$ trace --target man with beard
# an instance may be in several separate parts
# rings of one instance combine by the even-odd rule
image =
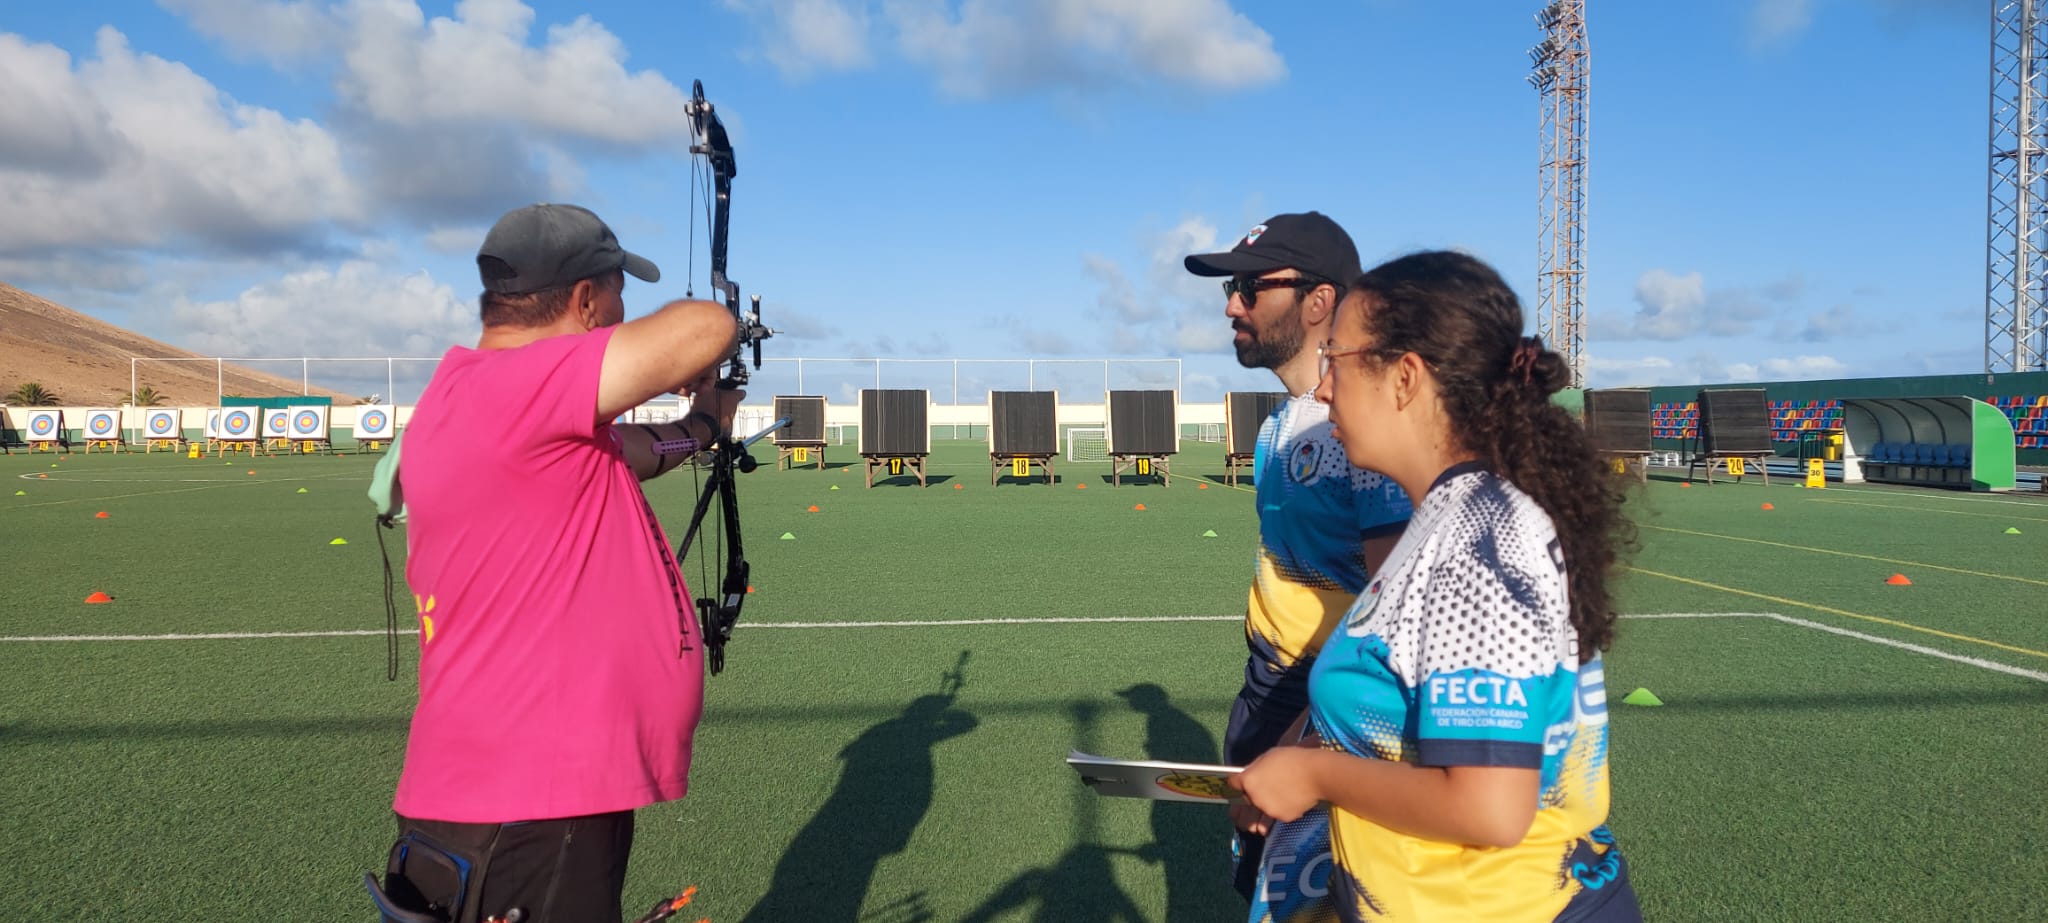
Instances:
[[[1307,681],[1316,653],[1395,544],[1412,511],[1408,497],[1393,481],[1350,465],[1328,419],[1328,408],[1312,397],[1322,373],[1320,350],[1346,287],[1362,273],[1352,238],[1328,216],[1312,211],[1277,215],[1250,230],[1230,251],[1186,256],[1185,267],[1196,275],[1222,278],[1238,361],[1245,367],[1271,369],[1290,396],[1261,426],[1254,464],[1260,543],[1245,625],[1249,652],[1242,688],[1233,705],[1223,744],[1225,763],[1242,767],[1292,735],[1307,706]],[[1237,827],[1235,887],[1250,901],[1259,890],[1257,877],[1268,821],[1246,805],[1236,805],[1232,817]]]

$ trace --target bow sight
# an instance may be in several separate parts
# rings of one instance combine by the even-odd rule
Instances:
[[[711,285],[722,304],[732,311],[738,328],[738,337],[725,374],[718,386],[730,390],[748,382],[749,372],[742,357],[751,346],[753,369],[758,370],[762,362],[761,342],[776,333],[761,322],[760,295],[752,296],[750,310],[742,312],[738,285],[726,276],[727,239],[731,185],[736,173],[736,159],[726,130],[698,80],[693,82],[693,94],[684,107],[695,136],[690,152],[704,157],[709,167],[711,188],[706,204],[711,211],[709,222],[711,227],[710,258]]]

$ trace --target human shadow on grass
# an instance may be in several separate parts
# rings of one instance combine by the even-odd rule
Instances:
[[[1074,843],[1052,863],[1018,874],[962,919],[962,923],[985,923],[1031,905],[1033,923],[1147,923],[1148,918],[1118,884],[1112,859],[1123,856],[1166,865],[1169,895],[1162,919],[1176,923],[1242,920],[1244,903],[1229,889],[1227,860],[1220,866],[1204,853],[1227,856],[1227,817],[1218,806],[1183,804],[1189,813],[1153,811],[1154,843],[1135,849],[1102,845],[1099,828],[1099,795],[1077,784],[1074,796]],[[1202,758],[1214,763],[1216,746],[1201,726],[1166,702],[1164,691],[1148,684],[1121,692],[1148,716],[1148,756],[1155,758]],[[1097,753],[1093,730],[1101,707],[1081,701],[1068,709],[1076,724],[1075,749]],[[1202,808],[1217,815],[1212,820],[1201,817]]]
[[[904,850],[930,807],[935,789],[934,748],[941,742],[967,733],[978,727],[978,718],[953,705],[964,682],[965,650],[954,670],[946,674],[941,693],[916,698],[899,714],[869,728],[838,754],[845,765],[836,788],[794,839],[777,864],[768,891],[744,918],[747,923],[780,923],[802,920],[823,923],[854,923],[861,919],[860,911],[881,860]],[[914,908],[900,908],[889,918],[915,922],[930,917]]]
[[[1149,804],[1153,842],[1138,852],[1144,859],[1161,863],[1167,890],[1166,921],[1186,921],[1236,919],[1243,915],[1243,902],[1231,886],[1230,846],[1232,831],[1227,812],[1221,805],[1158,801]],[[1144,759],[1205,764],[1221,763],[1219,746],[1203,724],[1173,704],[1167,692],[1155,683],[1141,683],[1116,693],[1146,717]]]

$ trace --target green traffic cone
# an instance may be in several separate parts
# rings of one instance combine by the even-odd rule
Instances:
[[[792,533],[786,532],[780,536],[780,540],[794,540],[795,537]]]
[[[837,484],[831,486],[827,489],[835,491],[841,489]]]
[[[1624,704],[1649,707],[1663,706],[1662,700],[1645,688],[1639,687],[1627,695],[1623,700]]]
[[[1209,538],[1219,537],[1214,530],[1206,530],[1202,535],[1202,537]]]
[[[17,490],[14,495],[18,497],[21,496],[26,496],[25,490]]]
[[[2003,534],[2014,535],[2022,534],[2020,530],[2015,527],[2008,527]]]
[[[308,488],[301,487],[295,492],[299,494],[304,494],[308,493]]]
[[[337,537],[328,544],[333,545],[347,545],[348,543],[346,539]]]

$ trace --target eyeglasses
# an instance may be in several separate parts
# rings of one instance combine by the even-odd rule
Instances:
[[[1247,278],[1233,277],[1223,281],[1222,286],[1227,298],[1234,295],[1239,297],[1248,305],[1256,301],[1259,292],[1269,289],[1280,288],[1293,288],[1299,290],[1329,283],[1324,280],[1309,276],[1296,276],[1273,278]]]
[[[1347,356],[1367,354],[1379,357],[1399,357],[1408,351],[1365,345],[1350,347],[1337,347],[1334,341],[1326,341],[1318,345],[1319,371],[1319,379],[1330,375],[1334,359]]]

